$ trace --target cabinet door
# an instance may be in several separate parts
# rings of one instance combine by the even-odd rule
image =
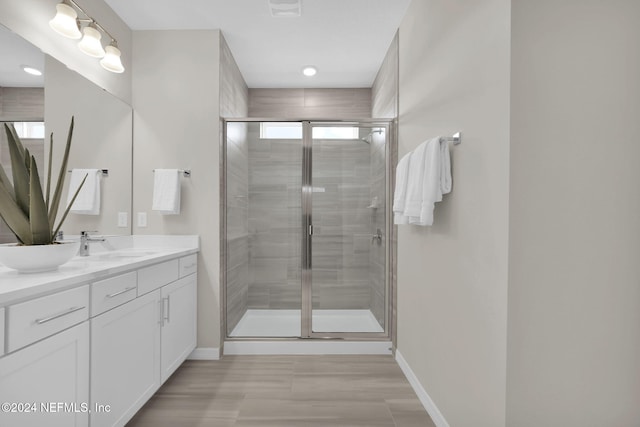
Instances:
[[[88,423],[89,381],[89,323],[85,322],[80,324],[6,356],[0,359],[0,400],[17,406],[8,408],[21,412],[10,412],[0,411],[0,426],[25,427],[41,426],[54,427],[86,427]]]
[[[192,274],[162,288],[163,317],[161,365],[162,369],[161,377],[162,383],[173,373],[195,348],[196,344],[196,309],[196,302],[197,284],[196,275]]]
[[[91,319],[91,407],[105,408],[103,411],[91,411],[91,427],[114,426],[123,426],[137,412],[160,386],[160,303],[160,290],[157,290]]]

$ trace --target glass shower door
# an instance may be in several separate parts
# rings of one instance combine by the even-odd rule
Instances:
[[[302,122],[291,122],[227,121],[225,151],[226,163],[225,196],[226,200],[225,219],[226,226],[225,247],[225,260],[226,332],[228,337],[299,337],[301,333],[301,256],[302,226],[301,222]]]
[[[389,335],[388,224],[386,200],[391,196],[388,184],[389,123],[317,123],[305,121],[263,121],[248,119],[226,120],[223,150],[224,165],[223,256],[226,337],[233,338],[347,338],[386,339]]]
[[[307,138],[310,142],[305,183],[306,200],[303,196],[303,208],[308,214],[305,218],[308,236],[308,273],[310,284],[310,337],[333,334],[384,333],[387,313],[386,254],[386,144],[387,126],[364,126],[357,124],[311,123]]]

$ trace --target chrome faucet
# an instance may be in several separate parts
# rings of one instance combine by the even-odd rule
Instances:
[[[102,242],[106,240],[102,237],[103,238],[95,238],[90,236],[89,233],[97,231],[81,231],[80,241],[80,245],[79,256],[89,256],[90,249],[89,242]]]

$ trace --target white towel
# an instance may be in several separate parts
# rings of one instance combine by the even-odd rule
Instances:
[[[162,214],[180,214],[180,175],[178,169],[155,169],[153,197],[152,209]]]
[[[411,152],[403,156],[396,168],[396,178],[394,194],[393,212],[394,214],[394,224],[408,224],[408,218],[404,214],[408,180],[409,167],[411,155]]]
[[[425,160],[424,179],[422,189],[422,204],[419,218],[411,218],[409,222],[418,225],[429,226],[433,224],[434,218],[434,207],[436,202],[442,201],[443,195],[451,192],[451,179],[450,158],[448,144],[445,138],[440,137],[429,140],[425,154]]]
[[[440,137],[440,144],[441,152],[440,156],[441,173],[440,180],[442,195],[450,193],[452,186],[451,165],[449,148],[449,144],[445,138]]]
[[[422,206],[425,165],[426,152],[429,140],[420,144],[411,154],[407,179],[407,188],[405,202],[404,214],[408,219],[409,224],[419,222],[420,214]]]
[[[403,214],[409,224],[428,226],[432,225],[434,220],[434,207],[436,202],[442,201],[443,195],[451,191],[452,184],[450,158],[449,149],[446,138],[438,137],[421,143],[411,155],[407,180],[406,200]]]
[[[420,212],[418,216],[410,218],[410,223],[418,225],[433,225],[433,214],[435,203],[441,201],[443,195],[442,191],[441,178],[442,167],[441,160],[442,154],[440,138],[434,138],[428,142],[425,152],[422,191]]]
[[[85,176],[87,177],[70,210],[70,213],[88,215],[100,215],[100,181],[101,171],[97,169],[73,169],[71,173],[67,202],[67,206],[70,204],[73,197]]]

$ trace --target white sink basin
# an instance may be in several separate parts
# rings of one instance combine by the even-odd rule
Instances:
[[[89,257],[90,258],[100,260],[110,260],[125,259],[140,258],[156,254],[162,251],[161,250],[147,249],[132,248],[130,249],[124,249],[110,252],[98,253]]]

